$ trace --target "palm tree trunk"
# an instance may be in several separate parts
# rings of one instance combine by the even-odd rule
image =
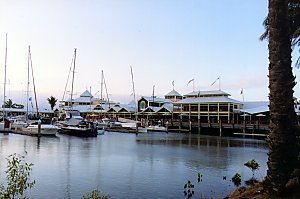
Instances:
[[[284,194],[286,190],[285,186],[289,179],[295,167],[297,160],[297,152],[295,131],[296,127],[296,118],[293,101],[293,88],[295,85],[295,78],[293,75],[291,65],[291,39],[289,35],[288,8],[288,0],[269,0],[269,46],[269,88],[270,92],[269,96],[270,106],[269,104],[270,114],[270,133],[268,139],[269,150],[268,159],[268,167],[267,176],[265,181],[269,192],[277,194]]]

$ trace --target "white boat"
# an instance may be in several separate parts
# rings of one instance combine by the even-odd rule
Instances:
[[[38,122],[38,120],[29,120],[28,118],[26,122],[26,116],[24,115],[18,115],[20,116],[10,117],[9,119],[11,123],[11,129],[14,130],[22,130],[22,129],[27,127],[30,123],[31,124]]]
[[[22,129],[23,132],[27,132],[31,134],[32,135],[50,136],[55,136],[57,132],[60,128],[54,125],[50,124],[39,124],[41,125],[40,130],[40,135],[39,133],[39,129],[38,124],[30,124],[30,125]]]
[[[153,125],[155,126],[150,126],[146,127],[148,131],[154,131],[167,132],[167,128],[163,126],[157,125]]]
[[[11,130],[11,123],[8,119],[4,118],[6,119],[0,119],[1,120],[0,123],[0,132],[4,132],[4,133],[12,131]]]

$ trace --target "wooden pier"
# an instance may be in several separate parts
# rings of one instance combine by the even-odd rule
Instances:
[[[268,135],[269,131],[269,128],[267,124],[255,123],[247,123],[243,124],[239,123],[225,123],[219,122],[215,123],[211,122],[184,121],[176,120],[178,121],[174,121],[167,123],[169,124],[168,129],[169,132],[179,132],[184,133],[203,134],[209,135],[226,136],[236,136],[249,137],[264,138]]]

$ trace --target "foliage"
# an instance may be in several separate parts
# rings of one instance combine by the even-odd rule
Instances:
[[[11,99],[7,100],[9,101],[4,102],[4,105],[3,103],[2,108],[15,108],[20,109],[24,108],[24,105],[20,104],[13,103]]]
[[[194,186],[189,179],[188,181],[184,186],[184,195],[187,196],[188,199],[194,195]]]
[[[31,181],[30,178],[30,172],[32,169],[33,164],[32,163],[28,163],[24,161],[25,156],[20,155],[15,153],[15,154],[10,155],[7,159],[7,170],[5,171],[6,175],[7,184],[6,188],[5,186],[1,184],[0,187],[0,199],[5,199],[22,198],[24,199],[28,197],[24,196],[24,192],[29,188],[30,189],[34,187],[35,181]]]
[[[3,106],[1,107],[6,108],[11,108],[13,103],[12,104],[12,100],[10,98],[8,101],[4,102]]]
[[[233,179],[231,179],[235,186],[237,186],[237,187],[241,185],[241,175],[238,173],[237,173],[231,178]]]
[[[288,0],[288,16],[290,24],[290,32],[291,44],[294,48],[295,47],[297,46],[300,47],[300,1],[298,0]],[[265,32],[261,35],[259,39],[262,40],[264,40],[268,38],[269,36],[269,17],[267,16],[263,23],[263,25],[265,28]],[[300,66],[300,56],[299,56],[295,64],[295,65],[298,69]]]
[[[52,111],[55,106],[57,102],[57,99],[55,97],[51,96],[47,99],[49,104],[50,104],[51,109]]]
[[[260,166],[259,163],[255,162],[257,161],[253,159],[251,160],[250,160],[244,164],[244,165],[250,169],[251,169],[253,175],[254,177],[254,172],[259,169]]]
[[[108,199],[111,198],[107,195],[103,196],[100,195],[100,191],[97,189],[96,189],[84,196],[83,195],[83,199]]]

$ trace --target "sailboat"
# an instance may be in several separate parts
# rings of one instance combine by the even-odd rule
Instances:
[[[102,69],[101,71],[101,83],[100,98],[100,120],[99,124],[97,121],[97,126],[98,130],[97,128],[98,135],[100,135],[104,134],[105,130],[105,127],[106,129],[109,123],[105,122],[104,121],[102,117],[103,103],[103,88],[104,74]]]
[[[0,132],[2,132],[7,133],[11,131],[11,122],[7,119],[5,117],[5,107],[4,105],[6,97],[6,74],[7,58],[7,33],[6,36],[6,41],[5,58],[5,70],[4,75],[5,73],[4,78],[4,88],[3,105],[3,117],[1,121],[0,122]]]
[[[96,137],[98,133],[97,130],[97,128],[92,122],[90,123],[80,120],[77,119],[72,117],[72,114],[70,114],[70,118],[67,120],[60,123],[61,126],[59,132],[63,134],[66,134],[74,136],[83,137]],[[72,82],[71,91],[70,108],[69,112],[71,113],[73,113],[78,111],[73,110],[73,95],[74,75],[75,71],[76,51],[76,47],[74,51],[73,64],[73,71]]]
[[[33,73],[32,61],[31,56],[30,47],[29,45],[28,54],[28,75],[27,94],[27,108],[26,115],[25,117],[27,126],[24,126],[21,130],[21,131],[29,133],[31,135],[51,136],[55,136],[59,128],[59,127],[56,126],[44,119],[39,117],[38,107],[36,94],[34,78]],[[28,111],[29,105],[28,100],[29,102],[29,80],[30,75],[29,70],[30,72],[30,65],[31,67],[32,75],[34,90],[35,99],[36,111],[36,119],[39,119],[35,122],[31,122],[29,125],[29,116]]]
[[[138,115],[138,104],[136,100],[135,91],[133,76],[133,71],[131,66],[130,65],[131,73],[132,82],[133,90],[133,94],[135,106],[135,123],[134,121],[135,125],[134,126],[136,130],[136,133],[143,133],[147,132],[147,129],[143,127],[140,126],[140,122],[138,122],[137,115],[138,117],[137,113]]]

